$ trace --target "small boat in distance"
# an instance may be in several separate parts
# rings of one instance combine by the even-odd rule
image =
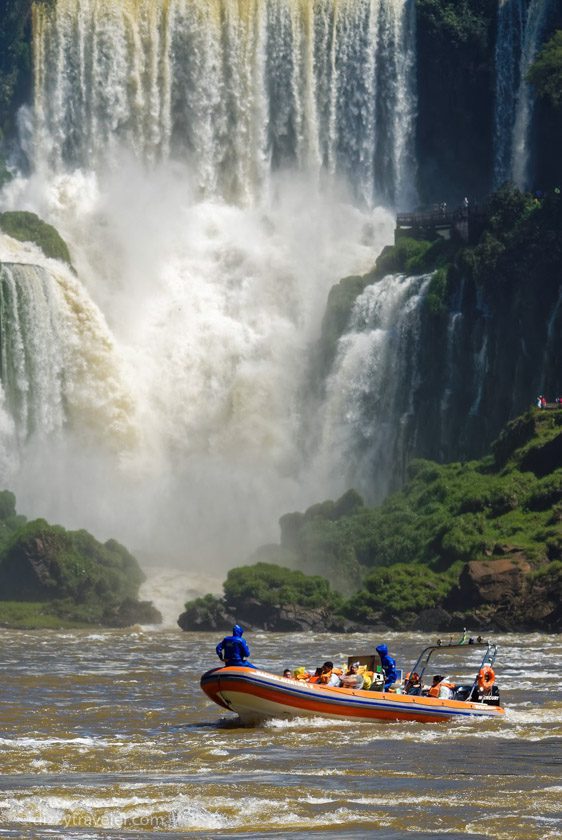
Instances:
[[[206,672],[201,679],[201,688],[209,698],[220,706],[239,715],[242,723],[254,723],[272,718],[311,717],[320,716],[343,720],[370,721],[376,720],[399,721],[437,722],[461,717],[497,718],[504,715],[493,669],[497,651],[496,644],[471,639],[467,642],[431,645],[422,651],[411,671],[394,690],[360,689],[330,686],[276,675],[259,669],[242,666],[217,667]],[[457,685],[443,679],[442,688],[425,689],[422,684],[430,662],[437,651],[441,654],[471,650],[475,647],[486,647],[473,683]],[[374,657],[351,656],[348,663],[369,659],[372,663]]]

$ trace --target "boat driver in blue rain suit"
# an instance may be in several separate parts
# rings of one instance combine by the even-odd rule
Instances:
[[[253,668],[256,667],[245,658],[250,656],[250,651],[246,641],[242,638],[244,630],[240,625],[236,624],[233,628],[232,635],[224,638],[216,647],[216,652],[218,656],[225,664],[225,666],[243,666]]]
[[[379,655],[385,678],[384,688],[385,692],[397,679],[396,662],[394,658],[389,655],[387,644],[382,644],[376,647],[376,651]]]

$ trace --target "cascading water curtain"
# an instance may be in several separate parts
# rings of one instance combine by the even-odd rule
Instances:
[[[350,483],[371,500],[379,502],[385,497],[402,468],[403,439],[409,420],[413,415],[413,394],[418,384],[417,360],[420,346],[421,306],[432,275],[413,277],[389,275],[366,288],[355,302],[348,331],[339,339],[337,356],[328,382],[318,456],[326,466],[327,472],[339,472],[342,492]],[[333,478],[326,477],[327,484],[333,483]]]
[[[23,443],[29,435],[36,433],[46,435],[62,428],[65,418],[65,410],[62,397],[64,374],[64,361],[59,334],[59,302],[48,272],[39,266],[2,264],[0,268],[0,384],[3,390],[4,402],[13,419],[19,442]]]
[[[500,0],[498,10],[497,38],[495,54],[496,70],[496,99],[494,125],[494,185],[497,187],[510,180],[523,190],[530,185],[530,130],[534,104],[533,90],[526,78],[528,71],[538,52],[551,6],[553,0]]]
[[[22,448],[31,437],[44,441],[62,434],[65,424],[71,419],[85,434],[110,437],[121,447],[131,442],[133,435],[130,419],[132,413],[130,401],[121,384],[111,339],[104,320],[69,269],[27,264],[0,263],[0,409],[8,415],[15,435],[8,445],[15,450]]]
[[[36,164],[58,172],[64,167],[94,168],[115,165],[124,148],[147,163],[175,158],[190,163],[203,195],[220,196],[241,203],[253,202],[268,190],[271,171],[286,166],[310,173],[325,171],[350,181],[355,195],[364,202],[406,206],[414,200],[415,54],[415,5],[413,0],[131,0],[125,4],[106,0],[59,0],[34,6]]]

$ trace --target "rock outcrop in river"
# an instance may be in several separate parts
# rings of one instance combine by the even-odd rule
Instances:
[[[24,517],[16,514],[14,494],[4,490],[0,495],[0,626],[23,627],[53,627],[90,624],[114,627],[122,627],[140,623],[159,623],[162,617],[150,602],[142,602],[137,599],[138,589],[145,577],[135,558],[114,539],[101,544],[85,530],[69,531],[40,519],[28,522]]]

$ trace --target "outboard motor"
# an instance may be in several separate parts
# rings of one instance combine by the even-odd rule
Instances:
[[[499,689],[497,685],[493,685],[489,694],[485,694],[482,698],[482,702],[486,705],[495,706],[500,706],[500,693]]]
[[[495,706],[500,706],[500,692],[498,686],[494,685],[487,692],[476,686],[473,691],[469,699],[473,702],[480,702],[486,705]]]

